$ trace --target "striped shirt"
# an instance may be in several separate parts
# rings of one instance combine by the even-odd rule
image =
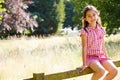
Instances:
[[[82,28],[80,32],[80,35],[86,35],[87,37],[87,52],[86,50],[87,54],[88,55],[94,55],[98,56],[102,54],[104,54],[103,47],[103,40],[104,36],[106,33],[103,27],[98,27],[94,29],[91,27],[89,26],[86,28],[87,32]]]

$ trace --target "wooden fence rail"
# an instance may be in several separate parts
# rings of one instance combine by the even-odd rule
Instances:
[[[88,67],[82,72],[81,73],[78,67],[77,69],[64,72],[52,74],[45,75],[44,73],[33,73],[33,78],[25,79],[23,80],[59,80],[71,78],[80,76],[85,75],[92,73],[94,72]],[[120,67],[120,60],[116,61],[113,61],[116,66],[119,67]]]

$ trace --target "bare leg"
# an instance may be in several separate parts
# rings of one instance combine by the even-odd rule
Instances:
[[[90,67],[94,72],[92,77],[91,80],[98,80],[104,75],[105,71],[104,67],[100,64],[101,63],[97,61],[93,61],[90,65]]]
[[[118,73],[117,67],[115,66],[111,60],[108,60],[102,63],[102,64],[104,67],[108,72],[109,73],[105,76],[104,80],[112,80]]]

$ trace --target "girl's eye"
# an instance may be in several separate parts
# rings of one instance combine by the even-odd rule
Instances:
[[[90,17],[92,16],[87,16]]]
[[[95,14],[92,15],[95,16]]]
[[[96,16],[96,14],[92,14],[94,15],[88,15],[89,19],[90,18],[94,16]]]
[[[93,17],[89,15],[88,15],[88,17]]]

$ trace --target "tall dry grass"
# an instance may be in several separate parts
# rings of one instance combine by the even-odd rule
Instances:
[[[80,37],[78,36],[69,37],[67,36],[62,37],[54,36],[50,36],[52,37],[44,38],[35,38],[37,37],[29,38],[24,37],[20,38],[16,38],[4,40],[0,40],[0,80],[22,80],[27,78],[32,77],[33,73],[43,73],[48,74],[66,71],[73,69],[75,69],[80,66],[81,66],[82,63],[81,58],[81,44]],[[116,36],[112,36],[105,38],[106,44],[106,48],[110,57],[114,59],[119,59],[120,49],[119,51],[120,45],[120,35],[114,35]],[[88,80],[91,75],[86,75],[88,76],[77,77],[79,78],[73,78],[69,80]],[[118,77],[115,79],[118,80]]]

